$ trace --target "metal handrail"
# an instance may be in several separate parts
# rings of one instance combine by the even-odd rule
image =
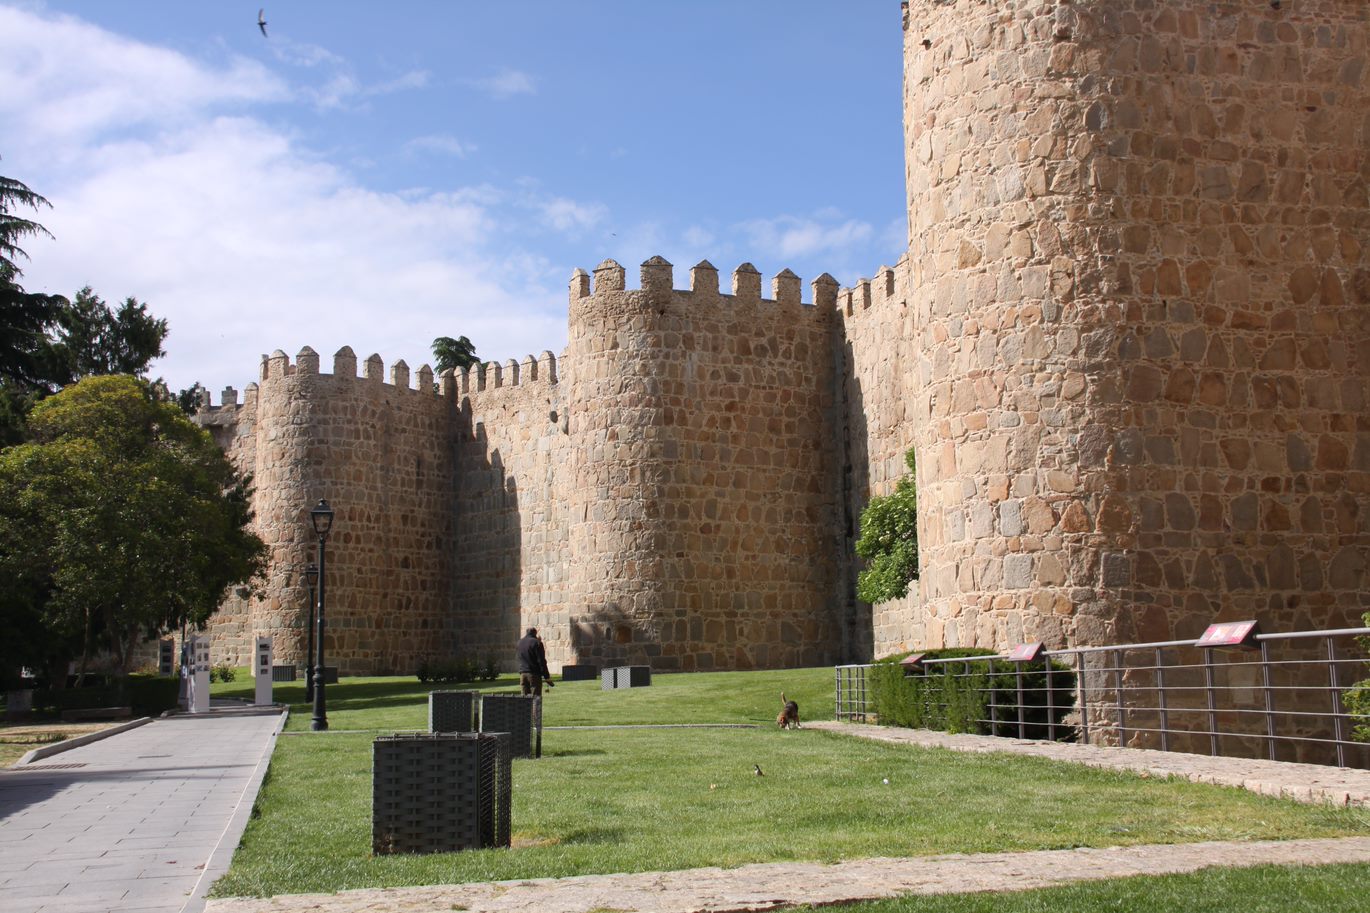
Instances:
[[[964,721],[994,733],[1016,733],[1021,739],[1031,730],[1079,740],[1175,750],[1177,741],[1195,751],[1196,740],[1207,740],[1207,752],[1218,755],[1234,741],[1242,754],[1263,743],[1268,758],[1290,757],[1347,766],[1348,755],[1354,755],[1355,766],[1370,767],[1370,746],[1346,739],[1353,719],[1346,713],[1341,696],[1358,675],[1354,668],[1370,668],[1370,657],[1338,655],[1337,638],[1370,637],[1370,626],[1258,634],[1244,647],[1204,645],[1198,639],[1066,648],[1040,652],[1041,662],[1028,667],[1002,652],[960,657],[925,657],[918,662],[923,671],[942,669],[953,679],[985,674],[986,670],[970,671],[973,664],[989,662],[1000,687],[978,685],[983,718]],[[837,718],[865,721],[872,712],[865,676],[874,663],[837,666]],[[1058,700],[1063,691],[1054,676],[1074,675],[1073,708]],[[945,713],[949,704],[932,700],[923,706],[926,712]],[[1289,643],[1295,654],[1278,656],[1278,648]],[[1203,717],[1201,728],[1185,727],[1196,715]],[[1034,684],[1025,680],[1028,672],[1047,677]],[[1196,649],[1201,656],[1192,660],[1181,652]],[[1298,641],[1321,641],[1307,646],[1291,646]],[[1068,721],[1061,717],[1071,710],[1075,716]],[[998,678],[1014,674],[1012,683]],[[1338,673],[1350,664],[1354,671]]]

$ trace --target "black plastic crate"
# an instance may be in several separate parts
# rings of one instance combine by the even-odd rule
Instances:
[[[298,670],[294,665],[272,665],[272,682],[292,682],[297,680]]]
[[[511,753],[513,757],[534,758],[541,756],[542,719],[541,714],[542,697],[536,695],[498,694],[486,694],[482,697],[480,711],[480,731],[490,733],[509,733],[511,737]]]
[[[430,732],[475,732],[480,730],[477,724],[477,709],[479,701],[479,692],[471,691],[447,690],[429,692],[429,705],[428,728]]]
[[[569,664],[562,667],[561,674],[563,682],[580,681],[592,681],[600,677],[600,671],[598,666],[585,664]]]
[[[487,733],[417,733],[380,737],[373,741],[373,854],[449,852],[510,845],[511,769],[508,735]]]

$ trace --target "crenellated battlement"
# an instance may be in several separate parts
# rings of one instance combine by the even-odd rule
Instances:
[[[439,376],[425,363],[414,373],[402,358],[390,367],[388,382],[385,378],[383,358],[376,352],[363,361],[359,376],[356,355],[350,346],[344,346],[335,353],[332,375],[320,371],[319,355],[310,347],[304,346],[292,361],[282,349],[261,357],[259,379],[264,385],[289,377],[313,375],[358,380],[416,394],[447,397],[462,396],[505,388],[558,383],[558,358],[546,349],[539,356],[527,355],[521,360],[511,359],[479,363],[468,368],[450,369]],[[210,406],[206,392],[202,405],[202,412],[237,407],[237,391],[230,386],[223,391],[223,406]],[[257,387],[255,382],[247,390],[255,395]]]
[[[905,300],[908,294],[902,287],[901,277],[904,273],[905,258],[901,257],[897,267],[881,266],[872,278],[860,278],[853,287],[840,289],[836,297],[836,308],[845,321],[859,320],[868,312],[879,311]]]
[[[771,298],[762,298],[762,275],[752,263],[744,262],[734,269],[731,278],[731,294],[720,292],[719,270],[706,259],[689,270],[690,289],[674,288],[673,265],[658,255],[641,263],[638,289],[628,289],[626,282],[626,269],[614,260],[606,259],[590,273],[578,268],[573,272],[569,285],[570,302],[573,308],[584,299],[607,293],[633,291],[694,297],[709,303],[770,305],[810,312],[828,312],[836,305],[838,283],[826,272],[810,283],[811,297],[809,302],[802,301],[802,279],[787,267],[771,279]]]

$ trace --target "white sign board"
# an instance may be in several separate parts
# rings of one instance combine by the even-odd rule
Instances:
[[[256,646],[254,667],[255,689],[255,704],[261,706],[272,705],[273,654],[272,637],[260,636],[256,639]]]
[[[207,713],[210,708],[210,666],[209,641],[207,637],[196,635],[191,642],[191,650],[193,674],[191,680],[191,700],[190,713]]]

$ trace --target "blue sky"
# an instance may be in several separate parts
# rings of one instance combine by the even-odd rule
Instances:
[[[373,3],[296,0],[266,5],[269,38],[255,27],[259,2],[0,0],[0,174],[23,181],[54,203],[37,216],[57,238],[27,244],[26,288],[68,294],[89,283],[110,302],[133,294],[171,322],[168,354],[152,368],[177,389],[199,380],[213,392],[252,381],[260,354],[310,345],[327,356],[343,344],[418,368],[436,335],[468,335],[483,358],[503,360],[566,345],[566,280],[610,256],[630,268],[656,253],[675,263],[678,288],[695,262],[707,258],[725,274],[749,260],[768,277],[788,266],[807,281],[827,270],[845,285],[898,258],[906,243],[900,110],[901,38],[897,0],[680,2]]]

